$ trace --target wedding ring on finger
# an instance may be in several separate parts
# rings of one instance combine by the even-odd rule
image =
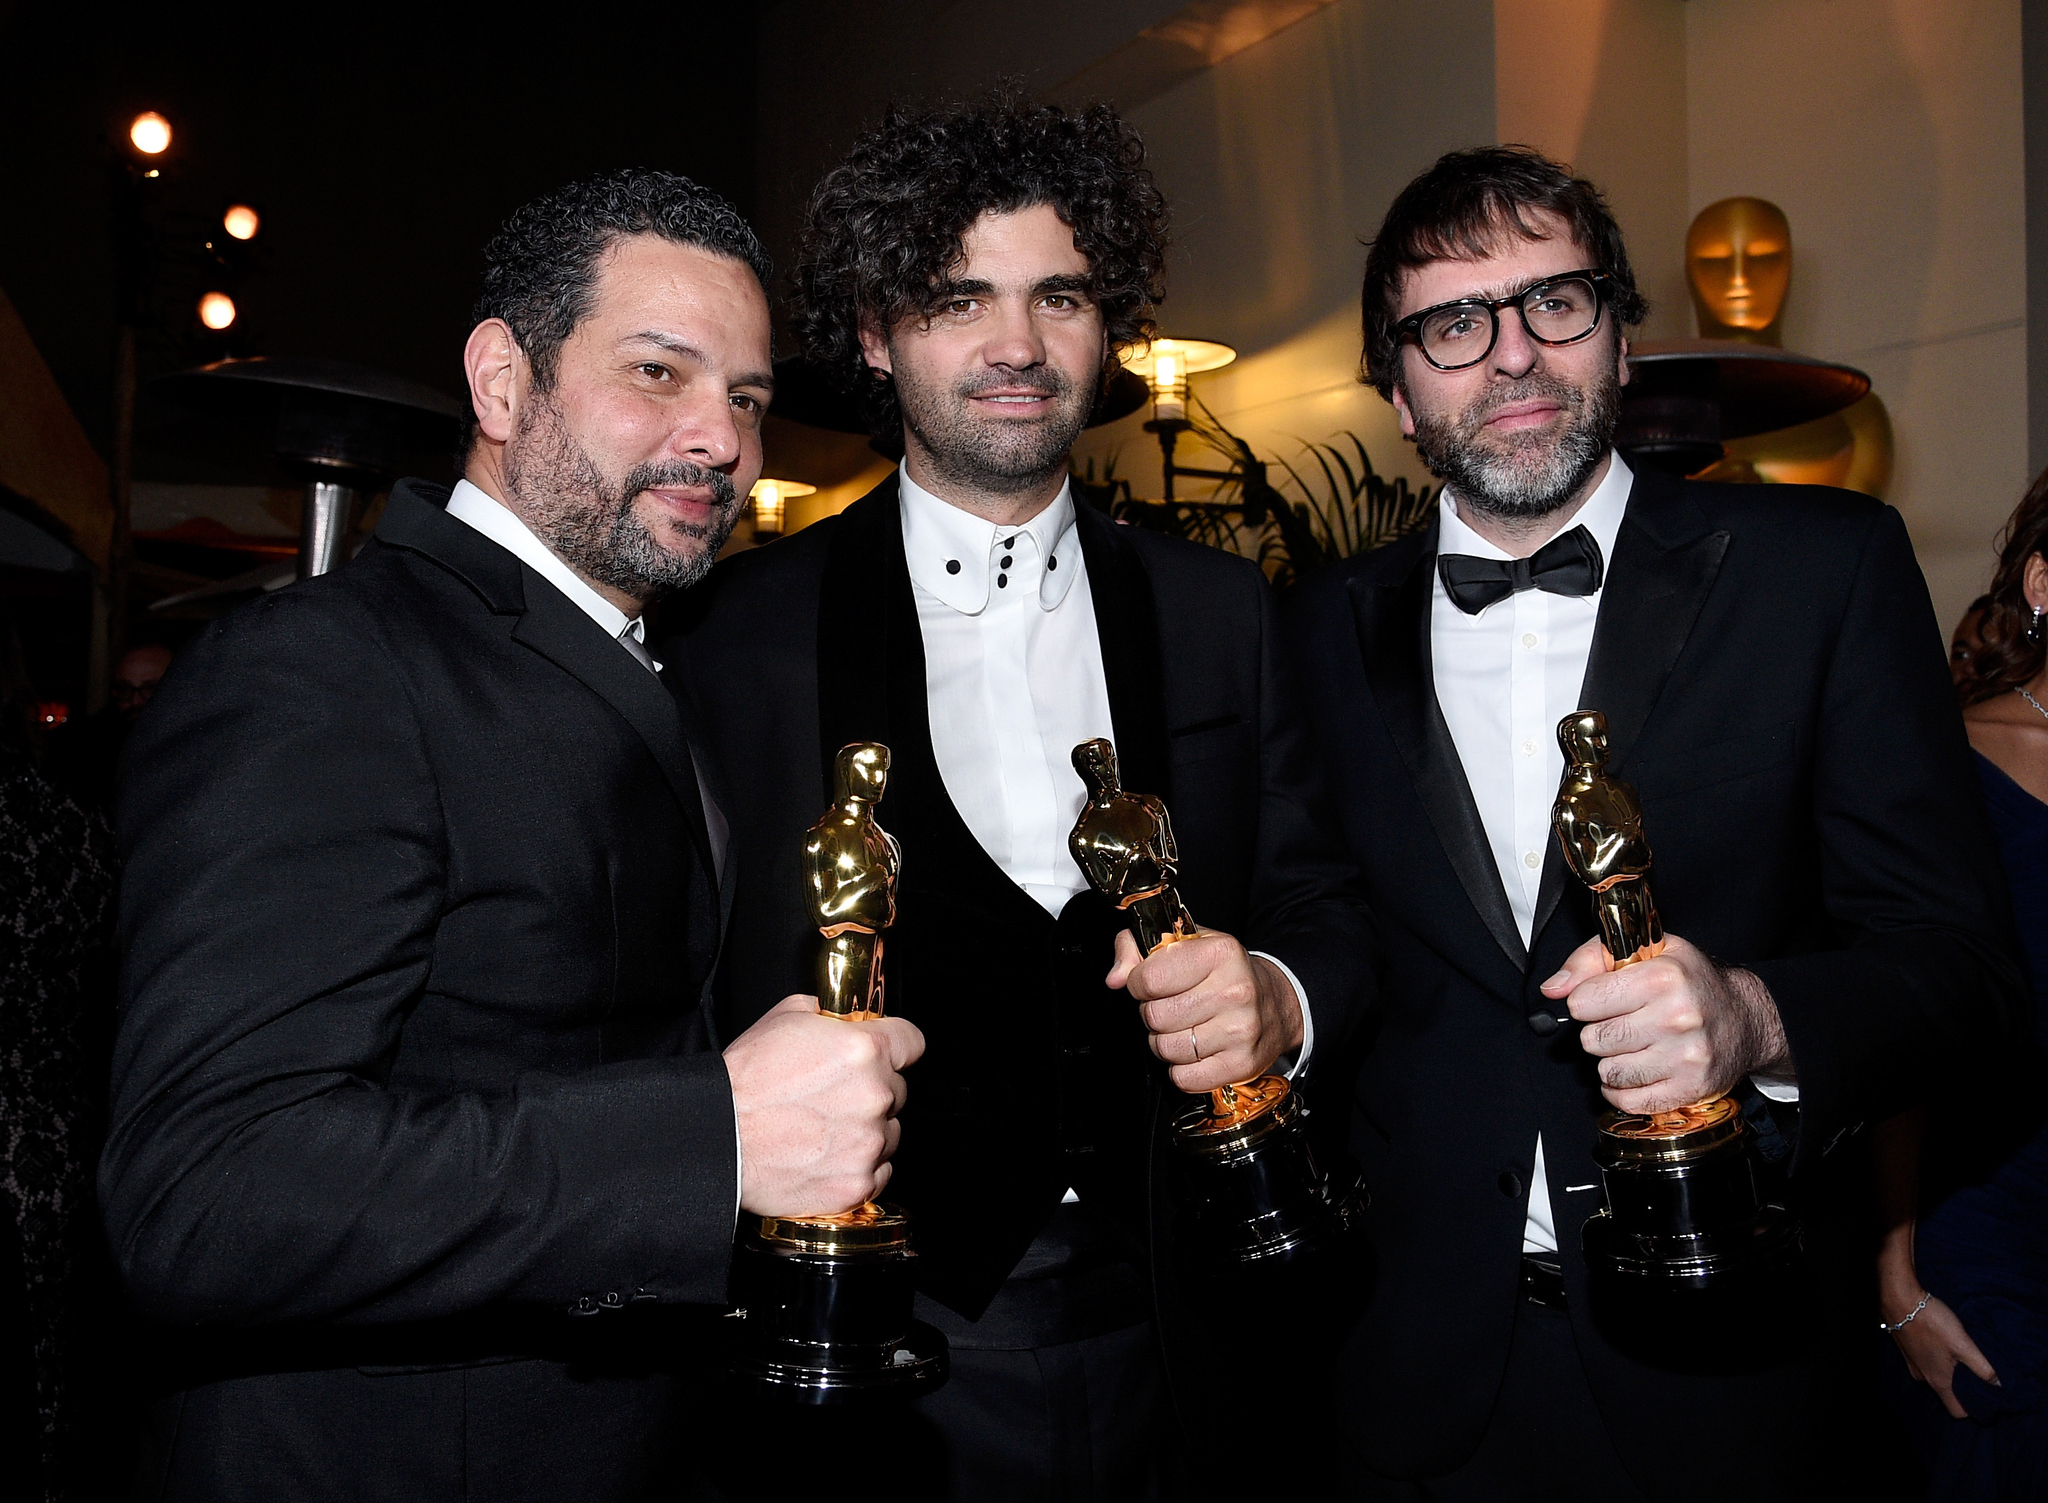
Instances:
[[[1189,1031],[1191,1049],[1193,1056],[1191,1063],[1198,1063],[1202,1057],[1195,1029],[1191,1027]]]

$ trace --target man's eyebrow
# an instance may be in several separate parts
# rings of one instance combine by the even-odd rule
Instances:
[[[1034,292],[1040,294],[1060,292],[1072,292],[1087,293],[1091,291],[1091,281],[1087,275],[1068,273],[1049,276],[1040,280],[1034,287]]]
[[[671,353],[703,363],[708,359],[701,349],[673,335],[655,330],[644,330],[626,337],[625,343],[645,342]]]
[[[939,284],[935,290],[935,301],[941,302],[955,297],[986,296],[995,290],[993,284],[985,279],[975,278],[953,279],[949,278]]]
[[[652,344],[661,349],[701,364],[709,363],[708,358],[700,348],[675,336],[655,330],[645,330],[626,337],[625,343],[640,342]],[[730,384],[735,387],[755,387],[772,392],[776,383],[771,372],[762,371],[746,373],[733,378]]]

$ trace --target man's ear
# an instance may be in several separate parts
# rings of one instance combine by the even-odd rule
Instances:
[[[860,345],[867,364],[871,369],[893,374],[893,364],[890,356],[887,339],[878,328],[863,322],[859,331]]]
[[[1416,435],[1416,429],[1412,413],[1404,391],[1398,382],[1394,385],[1389,399],[1398,414],[1403,435],[1411,439]]]
[[[1618,384],[1626,387],[1631,377],[1631,372],[1628,364],[1629,342],[1626,336],[1618,338]]]
[[[525,357],[508,325],[501,319],[490,318],[477,325],[470,334],[464,353],[465,374],[480,436],[499,445],[508,442],[516,425],[518,404],[524,394],[528,374]]]

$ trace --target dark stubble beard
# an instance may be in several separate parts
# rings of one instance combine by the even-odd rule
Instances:
[[[571,434],[555,402],[538,393],[522,411],[505,457],[505,483],[528,525],[552,551],[585,576],[643,601],[695,584],[705,576],[737,522],[740,506],[734,485],[724,472],[681,461],[640,464],[613,484]],[[633,513],[637,495],[654,488],[710,489],[719,509],[705,524],[674,524],[688,541],[679,552],[665,547]]]
[[[1004,495],[1027,491],[1044,484],[1060,472],[1093,407],[1100,373],[1081,383],[1049,365],[1020,370],[997,368],[980,372],[949,387],[908,375],[899,361],[895,378],[897,396],[906,429],[928,456],[936,479],[970,492]],[[1046,416],[1034,422],[978,416],[968,405],[979,394],[1002,387],[1020,388],[1052,397],[1055,405]]]
[[[1612,365],[1604,365],[1592,384],[1582,388],[1540,369],[1492,388],[1459,413],[1415,417],[1417,452],[1428,468],[1448,484],[1461,503],[1502,521],[1530,522],[1560,510],[1581,488],[1611,448],[1619,408],[1620,382]],[[1562,433],[1525,430],[1493,438],[1485,432],[1485,423],[1504,406],[1533,399],[1558,401],[1566,420]]]

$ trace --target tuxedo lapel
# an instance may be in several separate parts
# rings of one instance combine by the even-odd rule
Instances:
[[[1170,766],[1165,706],[1163,656],[1152,584],[1135,549],[1110,520],[1092,507],[1076,502],[1076,520],[1097,627],[1121,780],[1126,788],[1160,797],[1171,808]]]
[[[703,800],[677,702],[659,680],[555,587],[522,564],[525,608],[513,630],[514,639],[572,675],[617,711],[639,734],[663,772],[683,812],[704,871],[709,875],[716,872],[705,823]]]
[[[1493,858],[1491,846],[1434,689],[1430,621],[1437,537],[1433,523],[1404,571],[1397,567],[1378,576],[1360,576],[1350,586],[1365,674],[1378,707],[1453,870],[1483,924],[1517,970],[1526,970],[1529,960]]]
[[[706,828],[703,798],[678,706],[661,682],[550,583],[482,533],[446,513],[448,489],[410,480],[395,485],[375,534],[379,542],[419,553],[461,577],[495,614],[519,616],[512,637],[572,675],[624,717],[648,746],[680,805],[705,872],[716,872]]]
[[[1630,758],[1683,650],[1717,576],[1729,542],[1728,532],[1712,530],[1703,512],[1668,478],[1646,470],[1637,472],[1607,573],[1579,705],[1607,716],[1612,771],[1625,777]],[[1567,874],[1554,840],[1548,852],[1532,933],[1540,936],[1565,889]]]

